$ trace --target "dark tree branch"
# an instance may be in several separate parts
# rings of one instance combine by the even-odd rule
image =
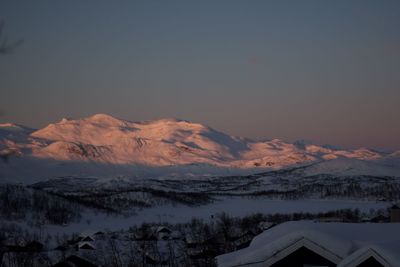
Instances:
[[[4,33],[4,26],[5,24],[3,20],[1,20],[0,23],[0,54],[7,54],[12,53],[15,48],[23,43],[23,40],[21,39],[16,41],[10,42],[9,42],[7,37]]]

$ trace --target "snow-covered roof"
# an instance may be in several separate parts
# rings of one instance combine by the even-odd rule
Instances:
[[[388,258],[388,257],[384,251],[378,247],[371,246],[367,246],[361,248],[350,255],[341,261],[338,265],[338,267],[358,266],[360,264],[364,261],[371,257],[373,257],[384,266],[391,266],[391,264],[385,259]]]
[[[368,256],[373,256],[379,260],[384,262],[386,266],[400,266],[400,223],[359,224],[355,223],[320,223],[308,221],[297,221],[284,223],[270,229],[255,237],[248,248],[226,254],[217,257],[218,266],[222,267],[245,266],[268,266],[281,259],[297,249],[304,246],[316,252],[327,259],[341,266],[356,266],[354,263]]]
[[[162,232],[166,232],[171,233],[172,231],[168,228],[164,226],[159,226],[156,228],[156,232],[158,233]]]
[[[95,249],[94,245],[88,242],[81,242],[78,247],[80,248],[78,249],[93,249],[93,250]]]

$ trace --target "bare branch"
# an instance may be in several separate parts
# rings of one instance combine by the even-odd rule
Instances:
[[[13,42],[9,42],[7,37],[4,33],[4,28],[5,22],[2,20],[0,20],[0,54],[7,54],[12,53],[15,48],[23,43],[23,40],[21,39],[18,40]]]

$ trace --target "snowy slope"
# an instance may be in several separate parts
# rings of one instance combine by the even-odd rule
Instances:
[[[369,161],[351,158],[340,157],[332,160],[324,161],[311,165],[303,170],[302,171],[302,176],[311,176],[325,174],[329,174],[337,176],[358,176],[362,175],[377,176],[393,176],[400,177],[400,170],[399,165],[395,166],[392,166],[384,164],[380,161],[370,160]]]
[[[226,161],[231,160],[242,150],[246,149],[246,143],[238,138],[232,137],[199,124],[171,119],[167,119],[148,122],[135,123],[116,119],[108,115],[98,114],[82,120],[63,120],[58,123],[52,124],[32,134],[33,137],[39,138],[56,142],[62,142],[53,147],[33,152],[38,157],[49,157],[66,160],[70,159],[68,154],[72,157],[81,156],[100,161],[124,164],[138,163],[156,166],[197,163],[212,163],[222,164]]]
[[[390,154],[377,160],[379,163],[384,165],[393,167],[395,168],[400,166],[400,151],[396,151],[396,152]]]
[[[340,163],[340,168],[352,169],[342,164],[369,165],[373,167],[360,167],[366,170],[386,174],[373,164],[386,164],[384,155],[367,149],[343,150],[309,144],[291,144],[278,139],[260,142],[228,135],[201,124],[182,120],[168,119],[140,122],[134,122],[118,119],[105,114],[98,114],[82,119],[64,119],[36,131],[25,127],[13,124],[0,124],[0,154],[4,159],[0,164],[0,179],[12,180],[16,178],[64,176],[62,175],[93,177],[138,176],[142,177],[161,176],[169,176],[204,175],[258,172],[270,169],[275,169],[337,159],[335,166],[328,165],[323,168],[330,172],[337,172],[337,163],[344,159],[356,159],[350,163]]]
[[[5,124],[0,124],[0,145],[1,145],[5,146],[3,141],[6,141],[16,143],[22,143],[27,142],[27,138],[28,139],[30,134],[34,131],[34,129],[11,123],[3,123]]]
[[[30,141],[29,139],[30,135],[34,130],[34,129],[11,123],[0,124],[0,158],[7,161],[9,157],[19,155],[19,156],[23,154],[22,148],[29,146]]]

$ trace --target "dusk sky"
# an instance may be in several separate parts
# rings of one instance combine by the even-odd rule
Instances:
[[[361,147],[389,150],[400,149],[400,1],[320,1],[192,1],[188,0],[176,1],[31,1],[0,0],[0,17],[5,23],[4,30],[10,41],[24,38],[24,43],[8,55],[0,55],[0,122],[13,122],[38,128],[66,117],[79,118],[98,113],[106,113],[119,118],[136,121],[174,117],[202,123],[227,133],[256,139],[265,138],[278,138],[288,141],[303,139],[350,148]]]

